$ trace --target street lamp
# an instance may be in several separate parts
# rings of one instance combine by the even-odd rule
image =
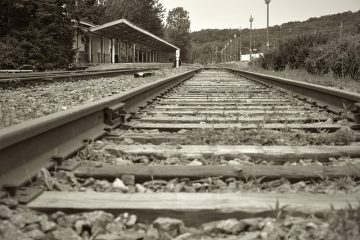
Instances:
[[[269,40],[269,3],[272,1],[270,0],[265,0],[265,2],[267,6],[267,39],[266,46],[269,51],[269,45],[270,47]]]
[[[241,51],[242,46],[241,31],[242,30],[240,26],[239,31],[239,59],[241,62],[242,49]]]
[[[252,23],[254,19],[252,16],[251,14],[249,21],[250,21],[250,61],[252,57],[252,44],[251,46],[252,42]]]
[[[228,44],[229,43],[225,44],[225,62],[229,61],[228,60]]]
[[[232,55],[232,48],[231,50],[232,46],[231,48],[232,42],[231,38],[230,40],[229,49],[229,61],[232,61],[233,56]]]
[[[234,51],[235,63],[237,60],[237,38],[236,40],[237,36],[238,35],[234,34]]]

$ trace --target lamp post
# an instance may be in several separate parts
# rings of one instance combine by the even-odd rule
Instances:
[[[271,0],[265,0],[265,2],[267,6],[267,40],[266,45],[268,51],[270,46],[269,41],[269,2],[270,4]]]
[[[254,19],[251,14],[249,21],[250,21],[250,60],[251,62],[252,54],[252,23]]]
[[[242,46],[241,31],[241,26],[239,30],[240,30],[239,33],[240,31],[239,36],[239,59],[241,62],[242,49],[241,51]]]
[[[234,59],[236,63],[237,59],[237,54],[238,56],[237,51],[237,37],[235,33],[234,36],[234,55],[235,59]]]
[[[232,41],[230,38],[229,47],[229,61],[232,61],[232,56],[233,58],[232,53],[232,49],[230,48],[232,48],[231,44],[232,46]]]

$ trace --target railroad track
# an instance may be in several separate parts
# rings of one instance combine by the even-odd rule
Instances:
[[[89,70],[67,71],[62,71],[40,72],[24,73],[8,74],[4,74],[0,75],[0,88],[17,87],[35,83],[46,82],[52,82],[72,80],[76,80],[92,78],[107,77],[117,76],[123,74],[132,74],[141,71],[148,71],[157,69],[159,68],[150,67],[152,68],[124,68],[118,69],[96,70]]]
[[[297,83],[296,87],[291,87],[295,82],[276,78],[228,69],[198,69],[173,77],[161,80],[107,99],[6,129],[0,132],[0,157],[4,167],[0,174],[0,184],[5,191],[1,195],[11,194],[31,208],[42,212],[105,210],[113,213],[130,212],[136,214],[143,222],[150,222],[159,217],[181,218],[187,225],[196,226],[209,221],[222,219],[272,216],[280,211],[286,211],[292,214],[323,214],[331,208],[339,210],[359,206],[359,191],[344,195],[340,190],[332,194],[308,193],[303,189],[312,187],[323,180],[330,181],[346,177],[356,180],[360,178],[360,166],[355,164],[360,156],[358,121],[360,95],[324,88],[315,88],[310,84]],[[36,181],[24,188],[31,177],[37,174],[42,167],[52,169],[52,176],[45,169],[39,174],[40,183]],[[323,93],[314,94],[315,90]],[[360,187],[355,180],[355,187]],[[287,189],[282,188],[286,182]]]

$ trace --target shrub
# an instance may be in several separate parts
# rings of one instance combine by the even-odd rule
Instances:
[[[344,77],[348,76],[354,79],[360,79],[360,35],[356,35],[354,36],[347,36],[341,40],[331,41],[323,45],[316,46],[311,49],[311,52],[305,62],[305,68],[309,73],[320,74],[326,74],[332,72],[336,76],[340,77]]]
[[[299,36],[293,39],[288,40],[280,43],[278,48],[264,54],[264,56],[255,61],[258,65],[265,69],[272,69],[276,71],[281,71],[287,68],[294,69],[304,68],[306,59],[309,55],[312,48],[317,45],[326,43],[328,40],[327,36],[320,34],[313,35],[309,35]]]
[[[328,41],[327,37],[323,35],[309,35],[307,36],[302,36],[280,43],[279,47],[271,51],[266,53],[255,61],[255,63],[264,69],[269,70],[281,71],[287,68],[292,69],[304,69],[310,73],[322,75],[332,73],[338,77],[349,77],[358,80],[360,79],[360,35],[346,36],[341,40]]]

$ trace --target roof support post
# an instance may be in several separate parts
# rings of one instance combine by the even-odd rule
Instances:
[[[118,52],[117,50],[118,60],[117,58],[118,61],[116,62],[121,63],[121,40],[120,42],[119,38],[117,38],[117,48]]]
[[[135,57],[136,53],[136,44],[133,44],[133,63],[135,63],[135,59],[136,55]]]
[[[176,68],[179,68],[180,58],[180,49],[176,50],[176,54],[175,52],[176,56]]]
[[[144,51],[142,47],[141,49],[141,61],[143,64],[144,60]]]
[[[126,63],[129,63],[129,44],[127,41],[125,44],[125,51],[126,59]]]
[[[88,59],[89,57],[89,63],[92,63],[93,60],[92,55],[92,37],[90,33],[89,40],[89,54],[88,52],[89,56]]]
[[[79,37],[78,30],[76,30],[76,52],[75,63],[78,64],[79,60]]]
[[[111,40],[111,63],[115,63],[115,40],[113,37]]]
[[[101,36],[101,45],[100,43],[101,47],[100,50],[101,48],[100,55],[100,63],[103,63],[103,44],[104,40],[103,42],[103,36]]]

